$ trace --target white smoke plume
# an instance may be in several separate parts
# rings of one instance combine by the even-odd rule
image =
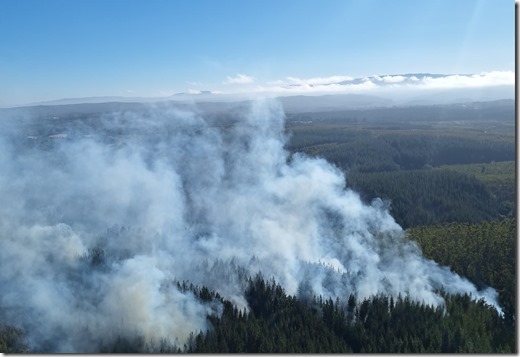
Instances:
[[[285,150],[284,115],[278,102],[257,100],[238,118],[221,123],[217,120],[207,120],[196,110],[184,111],[170,107],[152,107],[140,112],[123,112],[104,115],[88,136],[82,128],[63,128],[67,136],[32,136],[16,126],[4,130],[0,140],[0,284],[0,321],[25,328],[32,349],[59,352],[94,352],[103,344],[117,337],[140,335],[151,341],[168,340],[182,345],[191,331],[207,330],[206,314],[221,312],[216,303],[202,303],[190,293],[177,289],[176,282],[185,280],[214,289],[240,306],[246,307],[243,282],[236,272],[240,270],[251,277],[260,271],[266,278],[274,277],[290,294],[336,296],[343,298],[353,293],[362,298],[377,294],[404,295],[432,305],[442,304],[444,299],[436,292],[441,288],[450,293],[468,293],[497,307],[495,291],[490,288],[481,293],[468,281],[422,257],[417,246],[409,241],[380,200],[365,206],[356,193],[346,188],[343,173],[324,160],[310,158],[300,154],[291,155]]]

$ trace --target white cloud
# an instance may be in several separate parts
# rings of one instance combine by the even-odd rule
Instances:
[[[379,87],[371,81],[364,81],[360,83],[346,84],[333,83],[313,85],[306,83],[302,84],[284,85],[256,86],[256,91],[263,93],[274,93],[297,94],[321,94],[344,93],[366,92]]]
[[[399,75],[393,76],[389,75],[381,78],[383,82],[388,83],[398,83],[403,82],[406,78],[406,77]]]
[[[234,77],[232,77],[228,76],[224,82],[224,84],[247,84],[255,82],[253,77],[242,74],[238,74]]]
[[[244,74],[238,74],[232,77],[228,76],[223,84],[227,85],[232,84],[239,86],[231,86],[224,90],[220,89],[219,94],[236,94],[253,96],[257,94],[268,95],[317,95],[350,93],[355,94],[391,94],[418,91],[481,88],[497,86],[515,86],[515,71],[490,71],[477,74],[461,75],[457,74],[439,75],[418,73],[414,74],[394,74],[361,76],[357,77],[338,75],[306,78],[289,76],[264,82]],[[211,91],[216,94],[216,89]],[[249,83],[249,86],[241,86]]]
[[[325,77],[302,78],[292,77],[270,81],[264,84],[259,84],[253,91],[259,93],[288,94],[322,94],[345,93],[362,93],[402,89],[404,90],[454,89],[473,88],[506,85],[515,85],[515,73],[512,71],[491,71],[472,75],[447,75],[439,77],[433,76],[411,75],[390,75],[378,76],[376,75],[354,79],[353,77],[340,75]]]
[[[354,77],[337,75],[336,76],[322,77],[316,77],[312,78],[304,79],[293,77],[287,77],[286,82],[287,84],[308,85],[326,85],[339,83],[345,81],[352,80]]]
[[[515,85],[515,73],[512,71],[493,71],[491,72],[484,72],[480,74],[468,75],[451,75],[444,77],[435,78],[431,77],[424,77],[419,83],[420,86],[429,89],[438,89],[461,88],[469,88],[493,86],[504,85]]]

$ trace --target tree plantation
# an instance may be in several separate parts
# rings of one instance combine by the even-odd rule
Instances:
[[[498,101],[285,114],[277,105],[253,105],[250,113],[241,117],[245,103],[209,113],[158,105],[151,109],[144,105],[116,111],[117,102],[95,108],[77,106],[74,113],[53,112],[52,106],[33,110],[45,111],[35,121],[22,116],[5,121],[0,156],[0,185],[11,206],[1,212],[3,272],[0,276],[8,287],[0,294],[0,353],[102,352],[111,353],[516,353],[516,225],[514,101]]]

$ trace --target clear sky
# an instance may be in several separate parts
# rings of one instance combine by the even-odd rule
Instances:
[[[256,88],[292,80],[338,76],[361,76],[423,72],[436,73],[477,73],[493,71],[514,71],[514,0],[508,0],[167,0],[0,0],[0,105],[13,104],[63,98],[93,96],[163,96],[191,90],[206,90],[230,92]]]

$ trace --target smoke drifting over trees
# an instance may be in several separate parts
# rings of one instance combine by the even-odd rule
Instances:
[[[168,340],[182,344],[191,332],[208,329],[207,314],[221,312],[222,306],[213,302],[200,302],[191,292],[179,290],[175,282],[188,281],[214,289],[240,307],[248,307],[244,297],[245,277],[261,272],[267,278],[274,277],[288,292],[304,299],[317,295],[333,298],[353,294],[360,298],[381,294],[409,296],[413,300],[437,306],[444,304],[439,289],[452,293],[471,293],[476,300],[482,298],[499,309],[494,289],[479,291],[467,280],[423,257],[415,244],[407,240],[402,229],[391,217],[382,201],[376,200],[370,205],[363,204],[357,193],[345,188],[345,179],[341,172],[322,159],[313,159],[301,154],[290,155],[285,149],[284,115],[278,102],[258,100],[231,122],[222,125],[194,111],[151,106],[143,112],[121,112],[102,116],[94,135],[84,135],[82,127],[66,128],[67,137],[27,139],[22,129],[12,125],[4,130],[0,142],[0,254],[0,284],[3,290],[0,300],[0,320],[25,329],[30,345],[36,350],[93,352],[106,341],[121,336],[141,335],[152,341]],[[45,144],[20,142],[44,140]]]

